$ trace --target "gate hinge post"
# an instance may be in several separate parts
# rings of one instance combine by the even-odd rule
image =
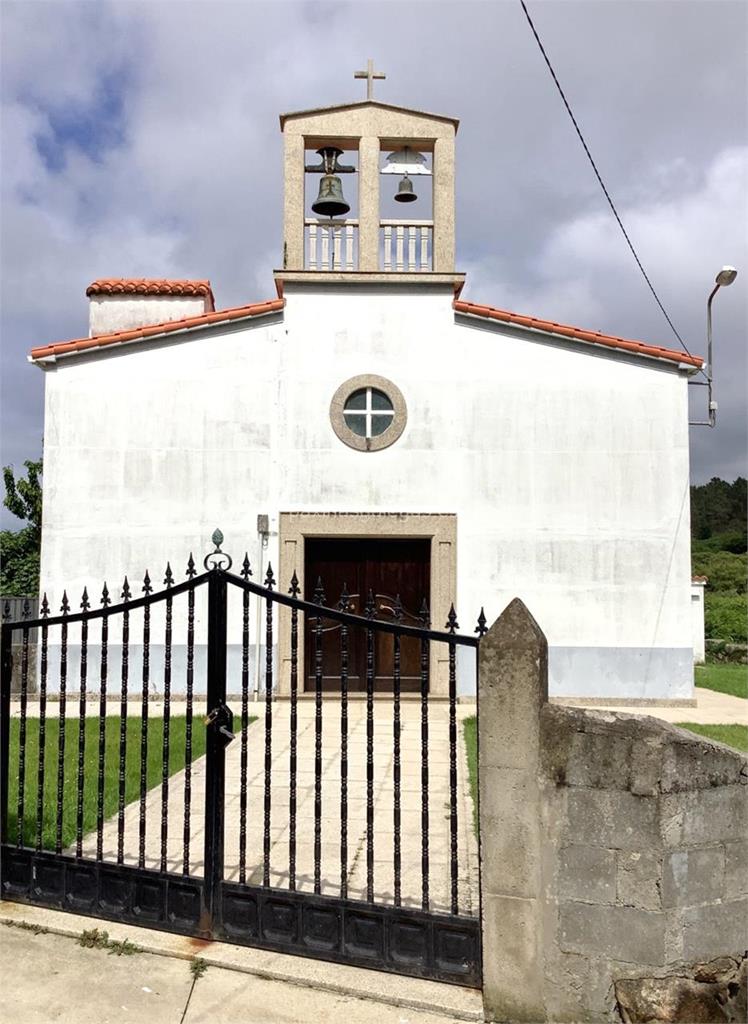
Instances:
[[[200,931],[205,938],[212,938],[216,924],[221,922],[220,901],[224,865],[223,846],[225,783],[225,737],[215,728],[206,723],[206,767],[203,907],[201,912]],[[208,586],[207,689],[207,709],[225,706],[226,691],[227,631],[227,578],[223,567],[214,566],[210,572]]]

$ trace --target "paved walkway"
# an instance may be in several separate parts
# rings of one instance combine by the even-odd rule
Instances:
[[[450,847],[448,705],[436,702],[429,705],[429,823],[430,905],[433,910],[450,910]],[[421,906],[421,726],[419,701],[403,701],[401,708],[401,876],[403,905]],[[374,889],[377,902],[394,901],[394,773],[392,701],[375,701],[374,728]],[[321,893],[339,895],[341,882],[341,810],[340,701],[326,698],[323,711],[321,849]],[[348,850],[346,875],[349,899],[366,899],[366,702],[349,701],[348,784]],[[283,701],[274,704],[272,733],[270,886],[286,888],[289,880],[289,778],[290,705]],[[314,891],[314,767],[315,747],[314,702],[299,701],[298,739],[296,884],[299,891]],[[251,713],[260,716],[248,729],[246,882],[263,884],[264,745],[265,741],[264,704],[252,704]],[[471,709],[459,707],[457,769],[459,912],[473,916],[478,913],[477,848],[461,721]],[[237,739],[226,750],[225,879],[239,878],[240,828],[241,748],[236,714]],[[168,810],[167,870],[181,872],[183,852],[184,772],[171,776]],[[203,814],[205,794],[205,759],[193,763],[190,873],[202,874]],[[161,790],[159,785],[149,792],[146,802],[146,867],[159,867],[161,827]],[[139,847],[139,801],[133,802],[125,810],[125,863],[137,863]],[[117,847],[117,820],[115,815],[104,827],[104,860],[115,860]],[[94,832],[84,840],[83,856],[95,855],[96,837]],[[158,705],[150,713],[159,714]]]

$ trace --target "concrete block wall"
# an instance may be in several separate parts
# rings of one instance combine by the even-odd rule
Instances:
[[[479,695],[479,750],[483,912],[484,1001],[488,1019],[500,1021],[621,1021],[615,985],[625,979],[659,979],[675,975],[693,977],[693,967],[723,956],[740,960],[748,945],[748,760],[736,752],[651,718],[548,705],[544,636],[521,602],[514,601],[481,643]]]

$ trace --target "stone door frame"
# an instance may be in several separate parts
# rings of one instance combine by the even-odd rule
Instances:
[[[456,602],[457,563],[456,559],[457,515],[449,513],[399,513],[281,512],[279,516],[279,579],[287,580],[296,572],[302,595],[304,591],[305,539],[431,539],[431,558],[429,603],[433,628],[441,629],[446,621],[451,602]],[[282,653],[279,669],[278,696],[290,695],[290,611],[284,608],[279,610],[279,648]],[[443,644],[434,644],[431,649],[430,672],[430,696],[440,698],[448,697],[448,658],[446,649],[437,651]],[[304,644],[298,643],[298,679],[304,679]]]

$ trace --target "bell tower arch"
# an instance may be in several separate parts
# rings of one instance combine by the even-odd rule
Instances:
[[[379,102],[371,97],[373,80],[384,76],[370,62],[366,72],[356,72],[356,77],[367,78],[367,100],[342,105],[287,113],[279,117],[284,144],[284,212],[283,263],[274,276],[280,289],[285,281],[326,280],[375,280],[441,283],[452,283],[458,292],[464,282],[464,275],[455,272],[455,141],[458,119]]]

